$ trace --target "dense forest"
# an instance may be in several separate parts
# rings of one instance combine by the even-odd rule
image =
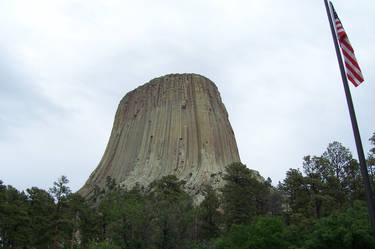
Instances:
[[[68,179],[64,176],[60,177],[48,191],[35,187],[20,191],[0,181],[0,248],[33,248],[37,249],[78,248],[86,249],[155,248],[165,249],[180,248],[203,249],[203,248],[226,249],[254,248],[259,249],[336,248],[375,249],[375,240],[372,235],[358,161],[353,158],[352,153],[339,142],[331,142],[321,156],[307,156],[303,158],[302,169],[291,168],[286,173],[286,178],[276,186],[272,185],[271,178],[260,182],[247,167],[239,162],[227,166],[224,178],[227,184],[216,192],[209,186],[204,187],[204,200],[198,205],[194,205],[193,199],[183,190],[183,183],[172,174],[154,182],[147,188],[137,187],[129,191],[119,188],[115,181],[109,178],[105,189],[95,189],[94,193],[87,201],[77,194],[71,192]],[[375,134],[369,139],[372,145],[367,158],[368,167],[371,183],[375,186]]]

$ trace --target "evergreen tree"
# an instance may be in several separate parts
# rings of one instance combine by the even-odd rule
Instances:
[[[203,192],[203,196],[206,198],[202,202],[197,209],[198,211],[198,239],[201,241],[207,242],[214,238],[218,237],[220,233],[220,227],[222,215],[219,211],[220,203],[219,198],[215,190],[211,186],[205,185]]]
[[[55,205],[53,197],[46,191],[33,186],[32,188],[26,190],[29,204],[28,212],[31,222],[31,238],[30,247],[38,249],[48,248],[52,242],[53,220],[55,213]]]
[[[331,209],[335,207],[338,201],[334,201],[335,198],[342,202],[343,196],[343,191],[336,191],[337,190],[341,190],[340,183],[336,177],[332,177],[329,172],[330,172],[329,161],[322,157],[315,157],[305,156],[303,164],[304,172],[306,175],[304,179],[305,186],[309,194],[309,200],[308,205],[313,209],[314,217],[319,218],[328,214],[332,211]],[[330,195],[330,191],[334,190],[335,192],[333,195]]]
[[[31,226],[30,228],[31,222],[30,218],[28,214],[28,208],[27,197],[24,192],[20,192],[16,189],[9,185],[5,187],[0,180],[0,245],[4,248],[28,248],[31,241]]]
[[[70,235],[68,231],[69,229],[69,224],[71,220],[67,216],[67,209],[68,197],[71,193],[71,191],[67,184],[70,183],[66,176],[61,176],[56,183],[54,181],[53,187],[49,189],[49,191],[55,199],[56,203],[53,221],[52,243],[51,248],[56,249],[58,244],[63,245],[70,241]]]
[[[80,213],[79,220],[79,225],[80,243],[82,248],[87,248],[91,245],[95,245],[99,240],[99,232],[98,228],[99,218],[98,210],[94,206],[87,204],[91,202],[87,202],[83,205],[87,205],[83,213]]]
[[[286,174],[286,178],[282,181],[284,182],[280,185],[280,190],[285,194],[286,198],[286,210],[288,215],[297,216],[301,215],[305,217],[311,217],[313,214],[313,208],[309,205],[306,204],[310,203],[310,195],[309,190],[305,181],[305,179],[299,169],[289,169]]]
[[[95,224],[97,235],[97,242],[102,242],[111,243],[114,239],[116,240],[117,235],[115,227],[117,222],[120,218],[121,196],[120,190],[116,186],[115,182],[111,178],[107,178],[106,185],[106,190],[103,197],[99,200],[98,206],[96,210],[97,211],[96,224]]]
[[[191,242],[193,237],[194,214],[193,201],[191,197],[182,189],[183,182],[178,180],[174,175],[168,175],[153,183],[153,189],[148,198],[150,198],[150,206],[148,211],[150,215],[151,223],[148,231],[148,235],[151,239],[148,244],[142,246],[144,248],[161,248],[165,249],[180,248],[187,248]]]
[[[283,213],[283,205],[284,201],[283,194],[279,189],[272,186],[270,186],[270,190],[269,194],[267,198],[267,202],[266,209],[265,208],[266,213],[275,216],[282,215]]]
[[[74,194],[70,194],[67,196],[65,212],[63,216],[64,216],[66,221],[67,227],[67,234],[71,234],[70,238],[69,243],[65,243],[70,246],[68,247],[71,249],[75,248],[76,247],[74,246],[79,244],[81,235],[79,235],[79,230],[80,232],[82,226],[81,225],[83,218],[87,215],[84,213],[86,213],[89,207],[87,206],[83,197],[76,193]]]
[[[334,141],[328,145],[327,150],[323,153],[322,157],[327,160],[329,161],[329,175],[334,176],[342,182],[342,181],[345,176],[345,168],[349,166],[353,158],[351,153],[348,148],[344,147],[340,142]]]
[[[348,178],[351,178],[351,180],[360,180],[356,176],[356,172],[353,172],[355,169],[359,175],[359,168],[354,167],[356,163],[354,160],[351,153],[348,148],[344,147],[341,143],[335,141],[335,142],[329,144],[327,150],[323,153],[322,157],[329,161],[328,166],[330,172],[329,177],[333,178],[339,184],[334,185],[335,191],[334,195],[336,198],[336,203],[338,207],[342,207],[347,200],[346,199],[350,193],[354,191],[346,184],[349,184]],[[351,183],[350,185],[354,186],[356,184]],[[352,175],[348,175],[349,172]]]
[[[269,192],[267,185],[256,178],[253,172],[240,162],[234,163],[226,167],[226,172],[223,178],[226,182],[225,186],[221,189],[223,201],[224,215],[227,229],[229,229],[232,224],[250,224],[254,216],[265,214],[265,208]]]

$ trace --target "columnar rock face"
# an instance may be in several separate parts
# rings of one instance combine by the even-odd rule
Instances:
[[[204,184],[211,184],[214,188],[223,185],[221,177],[227,164],[240,161],[234,134],[228,119],[228,115],[217,88],[213,82],[202,76],[195,74],[172,74],[154,79],[130,92],[121,100],[115,118],[110,138],[104,154],[99,164],[85,184],[78,192],[84,196],[89,195],[95,185],[104,188],[107,176],[114,179],[124,187],[129,189],[138,184],[144,186],[163,176],[173,174],[186,182],[185,187],[187,191],[194,195],[198,194]]]

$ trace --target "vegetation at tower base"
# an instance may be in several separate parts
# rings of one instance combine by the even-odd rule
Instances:
[[[262,248],[295,249],[341,248],[368,249],[375,248],[375,240],[372,236],[358,165],[351,155],[350,151],[338,142],[332,142],[320,156],[305,156],[301,169],[290,169],[277,188],[273,187],[270,180],[262,181],[254,180],[260,177],[241,163],[233,163],[227,166],[223,176],[226,182],[218,191],[209,186],[203,187],[204,200],[198,205],[193,205],[193,200],[183,187],[184,182],[173,175],[168,175],[152,182],[149,192],[136,185],[132,190],[121,189],[114,179],[107,177],[105,188],[97,189],[90,200],[83,199],[80,195],[71,193],[66,176],[59,178],[48,191],[34,187],[20,191],[0,181],[0,248],[30,248],[43,249],[47,248],[86,249],[155,248],[228,249]],[[375,134],[370,140],[372,147],[368,155],[369,169],[371,169],[375,148]],[[374,173],[369,170],[371,180],[374,185]]]

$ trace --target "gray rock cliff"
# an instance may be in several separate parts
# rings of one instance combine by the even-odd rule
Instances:
[[[216,188],[223,185],[222,176],[227,165],[240,160],[234,134],[228,119],[228,115],[217,88],[213,82],[203,76],[195,74],[172,74],[156,78],[128,93],[121,101],[118,107],[109,141],[101,161],[79,192],[83,196],[88,196],[96,184],[103,189],[108,175],[123,187],[129,189],[137,184],[146,186],[153,181],[167,175],[173,174],[186,182],[185,189],[193,195],[197,196],[204,184],[209,184]]]

